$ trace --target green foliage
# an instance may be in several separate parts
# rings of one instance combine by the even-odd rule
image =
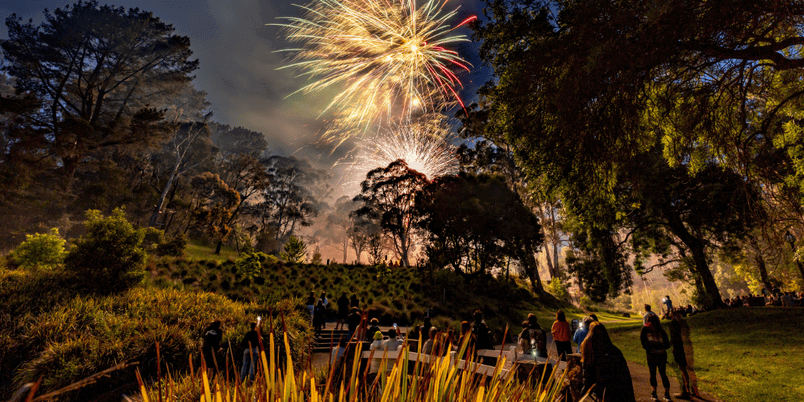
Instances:
[[[322,256],[318,247],[316,247],[316,248],[311,259],[311,264],[316,265],[321,265],[322,263]]]
[[[482,273],[505,266],[508,258],[517,260],[521,265],[535,267],[533,254],[542,242],[543,237],[537,217],[522,201],[518,194],[509,188],[503,179],[497,176],[460,174],[437,179],[425,187],[416,200],[417,210],[423,217],[419,225],[426,230],[430,239],[425,252],[431,265],[447,267],[470,274]]]
[[[307,258],[307,246],[301,238],[291,235],[280,254],[280,258],[284,261],[290,263],[304,263]]]
[[[141,246],[145,235],[144,231],[136,229],[127,220],[123,210],[118,208],[113,211],[112,215],[105,217],[97,210],[90,210],[86,212],[87,219],[85,223],[87,234],[76,240],[65,259],[65,267],[76,275],[77,280],[88,290],[100,293],[112,293],[122,291],[138,283],[145,275],[144,267],[147,255]]]
[[[554,277],[548,285],[547,290],[555,297],[560,300],[569,300],[569,293],[566,288],[566,287],[558,277]]]
[[[593,303],[590,298],[586,296],[582,296],[579,301],[579,303],[583,308],[588,309],[591,307],[592,307]]]
[[[65,250],[64,248],[65,240],[60,237],[57,228],[52,228],[49,233],[41,234],[26,235],[26,240],[17,247],[11,254],[11,258],[16,265],[23,268],[39,267],[44,268],[51,269],[62,263],[65,255]]]
[[[237,272],[242,278],[250,280],[262,272],[262,262],[268,260],[268,255],[261,252],[247,252],[242,254],[235,262]]]

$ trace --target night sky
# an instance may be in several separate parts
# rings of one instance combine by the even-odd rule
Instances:
[[[282,22],[278,17],[300,15],[292,0],[277,1],[237,0],[115,0],[101,3],[129,8],[134,7],[151,12],[163,21],[173,25],[178,34],[188,36],[195,56],[200,62],[200,68],[196,73],[195,85],[206,91],[213,108],[214,120],[234,126],[242,126],[265,134],[273,152],[282,155],[294,155],[307,158],[321,168],[328,168],[349,149],[349,145],[334,150],[313,146],[325,125],[324,118],[318,116],[327,100],[325,96],[299,94],[285,98],[303,85],[304,80],[295,78],[295,71],[275,69],[285,64],[285,55],[274,52],[286,47],[280,27],[265,24]],[[7,38],[5,19],[14,12],[25,19],[33,18],[37,24],[43,21],[43,11],[64,7],[73,2],[64,0],[28,0],[6,1],[0,0],[0,15],[3,21],[0,31],[0,37]],[[476,88],[488,79],[488,69],[481,68],[472,43],[457,50],[476,67],[471,74],[464,73],[460,76],[465,86],[460,97],[468,104],[474,99]],[[479,0],[454,0],[448,4],[454,7],[461,5],[454,24],[471,15],[480,13],[482,5]],[[307,0],[297,0],[297,4],[307,4]]]

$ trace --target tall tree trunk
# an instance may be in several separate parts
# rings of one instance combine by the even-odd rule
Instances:
[[[345,238],[343,244],[343,263],[346,264],[347,264],[347,260],[348,246],[348,236],[345,236]]]
[[[156,205],[152,215],[149,221],[149,227],[155,227],[158,222],[158,218],[161,213],[165,200],[178,174],[181,164],[181,160],[177,158],[176,163]]]
[[[215,255],[219,255],[221,251],[222,245],[222,240],[218,240],[215,251]]]
[[[709,267],[706,258],[706,250],[704,242],[689,232],[679,217],[675,216],[671,216],[668,226],[673,233],[682,241],[692,255],[693,262],[690,266],[690,270],[695,278],[696,276],[700,281],[696,280],[696,285],[700,286],[698,289],[706,295],[707,299],[705,308],[709,309],[716,308],[725,308],[718,287]]]
[[[749,244],[754,253],[754,259],[757,265],[758,270],[760,275],[760,279],[763,284],[768,291],[773,287],[769,281],[769,280],[765,261],[758,243],[756,239],[752,235],[749,238]]]

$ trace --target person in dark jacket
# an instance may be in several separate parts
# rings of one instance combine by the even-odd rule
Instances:
[[[347,317],[347,329],[348,327],[347,341],[351,341],[354,334],[360,325],[362,320],[361,314],[357,307],[352,307],[351,312]],[[357,339],[359,341],[361,340]]]
[[[338,310],[337,315],[337,319],[335,329],[336,330],[342,329],[345,323],[349,313],[349,300],[346,295],[346,291],[343,291],[340,297],[336,300]]]
[[[689,338],[690,329],[679,311],[674,312],[672,320],[669,325],[670,343],[673,349],[673,355],[675,363],[677,364],[682,375],[683,382],[682,387],[682,392],[673,396],[679,399],[691,399],[691,395],[697,393],[690,380],[690,374],[688,370],[687,352],[685,348],[685,343],[690,344],[691,350],[691,344]]]
[[[241,349],[243,349],[243,363],[241,368],[240,377],[243,382],[247,377],[253,382],[255,374],[255,368],[259,362],[259,334],[256,328],[258,323],[252,322],[250,325],[251,329],[245,335],[240,344]]]
[[[213,370],[213,376],[217,366],[216,355],[220,347],[223,331],[221,328],[221,322],[216,320],[211,323],[205,328],[203,336],[202,351],[203,357],[207,368]]]
[[[582,393],[585,393],[591,389],[591,393],[596,396],[598,401],[605,402],[635,402],[635,398],[632,381],[626,360],[621,352],[612,342],[604,326],[596,321],[590,325],[589,332],[581,345],[583,378],[584,386]]]
[[[650,376],[650,383],[652,391],[651,397],[654,401],[658,401],[656,373],[657,368],[661,377],[665,393],[663,399],[667,402],[671,401],[670,392],[670,384],[666,372],[667,354],[667,350],[670,346],[667,334],[662,327],[658,316],[649,316],[647,324],[643,326],[640,335],[641,343],[646,352],[648,365]]]
[[[318,338],[321,334],[322,329],[325,324],[326,320],[326,307],[324,304],[323,300],[319,299],[316,304],[314,310],[313,319],[313,323],[315,334]]]

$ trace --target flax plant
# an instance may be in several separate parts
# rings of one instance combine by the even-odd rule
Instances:
[[[220,375],[211,380],[204,365],[199,373],[181,377],[175,381],[170,373],[156,384],[148,386],[138,377],[143,402],[157,401],[172,402],[184,401],[217,402],[257,401],[262,402],[459,402],[527,401],[544,402],[562,400],[565,381],[564,375],[559,375],[556,370],[543,372],[541,378],[522,380],[513,375],[516,365],[510,369],[511,375],[503,375],[507,360],[502,353],[498,359],[493,374],[488,376],[477,373],[477,366],[449,355],[422,357],[420,340],[415,360],[405,343],[396,360],[389,359],[384,351],[377,377],[371,381],[368,366],[361,371],[362,343],[356,343],[355,358],[350,362],[344,357],[334,364],[330,362],[323,376],[316,376],[311,365],[299,371],[294,369],[287,334],[283,338],[286,354],[285,364],[281,365],[272,351],[277,351],[272,330],[268,337],[268,348],[263,348],[261,339],[260,369],[253,382],[244,382],[236,376]],[[473,352],[464,340],[456,355],[470,357]],[[368,360],[375,357],[373,350]],[[338,370],[344,375],[335,376]],[[408,362],[413,362],[411,371]],[[232,365],[234,360],[230,354]]]

